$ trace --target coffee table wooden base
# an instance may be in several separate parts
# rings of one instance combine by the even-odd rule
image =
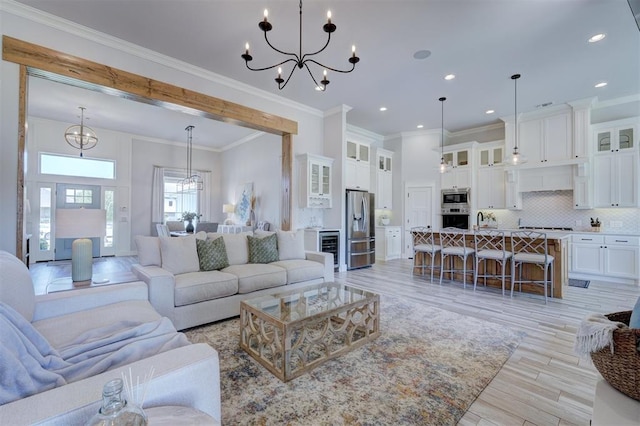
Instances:
[[[251,356],[282,381],[286,382],[307,372],[326,361],[358,347],[380,336],[379,323],[379,296],[376,295],[369,299],[356,302],[290,322],[280,321],[241,301],[240,321],[241,325],[241,333],[240,346]]]

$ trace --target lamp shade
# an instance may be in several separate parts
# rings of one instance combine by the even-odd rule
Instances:
[[[235,211],[235,205],[233,204],[223,204],[223,213],[234,213]]]
[[[78,209],[56,209],[55,238],[82,238],[101,237],[106,234],[106,210],[100,209],[91,209],[82,208]]]

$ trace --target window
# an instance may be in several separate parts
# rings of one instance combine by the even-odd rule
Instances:
[[[65,203],[70,204],[93,204],[93,190],[76,189],[65,189]]]
[[[111,160],[93,159],[82,157],[75,157],[52,154],[40,153],[40,174],[46,174],[107,179],[115,179],[115,161]]]
[[[180,182],[187,177],[185,172],[170,170],[165,170],[164,177],[164,222],[169,221],[180,221],[183,212],[187,211],[192,212],[199,212],[199,199],[203,191],[194,190],[182,192]]]

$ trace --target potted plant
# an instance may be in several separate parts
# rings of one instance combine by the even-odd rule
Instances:
[[[182,220],[188,222],[185,228],[186,232],[189,233],[193,233],[195,229],[193,224],[193,220],[202,217],[202,214],[201,214],[194,212],[183,212],[182,215]]]

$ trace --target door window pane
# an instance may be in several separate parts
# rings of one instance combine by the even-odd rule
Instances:
[[[44,251],[49,251],[51,246],[51,208],[52,188],[41,188],[40,193],[39,227],[39,250]]]
[[[113,247],[114,214],[114,190],[105,190],[104,198],[105,196],[104,204],[106,212],[106,232],[103,243],[105,247]]]

